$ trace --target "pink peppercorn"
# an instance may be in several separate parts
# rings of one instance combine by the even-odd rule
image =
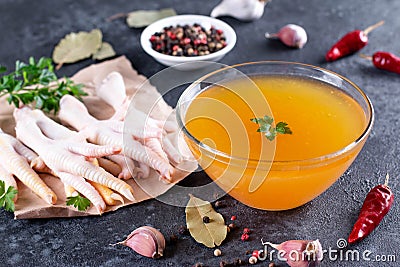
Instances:
[[[247,241],[249,239],[249,235],[245,233],[243,235],[242,233],[241,240],[243,241]]]
[[[259,250],[255,250],[252,252],[252,256],[256,257],[257,259],[259,256]]]
[[[157,37],[153,35],[150,37],[150,41],[153,42],[155,42],[157,39]]]
[[[234,215],[230,217],[232,218],[231,219],[232,221],[236,220],[236,216]]]
[[[243,231],[244,234],[250,234],[251,232],[252,231],[248,228],[244,228]]]

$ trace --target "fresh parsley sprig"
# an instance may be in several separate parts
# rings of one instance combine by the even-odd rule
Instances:
[[[14,212],[15,208],[15,205],[13,200],[16,195],[17,195],[18,192],[19,191],[12,186],[9,186],[6,190],[5,186],[5,182],[1,180],[0,183],[0,207],[3,207],[6,211],[13,212]]]
[[[250,120],[253,122],[259,124],[259,129],[258,127],[257,132],[262,132],[268,140],[272,141],[277,135],[278,134],[292,134],[291,130],[286,122],[278,122],[274,128],[272,125],[273,121],[274,121],[272,117],[266,115],[262,118],[254,118]]]
[[[60,81],[54,72],[53,61],[49,58],[42,57],[37,61],[31,56],[28,63],[26,63],[19,61],[16,62],[15,71],[8,74],[5,74],[0,77],[0,96],[8,95],[7,100],[9,104],[13,104],[18,108],[21,103],[25,105],[33,103],[35,108],[44,110],[44,111],[49,113],[53,111],[57,113],[59,109],[59,102],[63,95],[69,94],[80,99],[81,96],[88,95],[82,90],[83,84],[76,84],[68,78],[61,79]],[[4,66],[0,66],[0,74],[6,72],[7,70]]]
[[[91,201],[86,198],[80,195],[76,195],[78,196],[71,196],[67,198],[66,206],[67,204],[67,206],[71,206],[71,205],[78,209],[80,211],[84,211],[88,209],[90,205]]]

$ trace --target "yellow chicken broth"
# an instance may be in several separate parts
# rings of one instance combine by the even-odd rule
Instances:
[[[233,160],[229,162],[201,148],[189,141],[190,149],[201,159],[200,164],[210,177],[233,196],[239,196],[244,203],[255,207],[272,210],[289,209],[303,204],[316,197],[316,193],[329,187],[336,179],[351,163],[359,152],[357,148],[345,153],[334,161],[321,157],[340,150],[353,142],[362,135],[367,123],[367,119],[358,103],[348,95],[335,87],[323,82],[294,76],[253,76],[252,81],[259,87],[250,86],[248,81],[241,79],[226,82],[221,86],[212,86],[198,94],[188,108],[185,119],[186,127],[190,134],[203,143],[235,158],[250,158],[250,161]],[[266,139],[261,132],[257,132],[258,125],[249,120],[262,114],[273,116],[274,122],[285,121],[294,134],[288,135],[280,135],[272,142]],[[305,160],[318,158],[318,168],[307,168]],[[261,186],[250,186],[251,179],[256,179]],[[301,190],[306,187],[316,188],[305,193]],[[269,162],[273,161],[272,165],[268,163],[257,165],[258,160]],[[282,167],[286,161],[296,161],[293,165],[289,163]],[[265,104],[260,104],[260,99],[264,97]]]

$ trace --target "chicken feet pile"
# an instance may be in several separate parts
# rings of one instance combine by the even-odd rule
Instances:
[[[92,143],[102,145],[115,145],[123,148],[122,153],[125,157],[128,166],[136,170],[137,178],[146,178],[149,174],[149,166],[160,174],[160,179],[170,183],[174,168],[169,161],[176,164],[182,161],[182,158],[167,138],[163,138],[163,135],[176,130],[176,126],[169,122],[163,122],[152,118],[131,106],[128,109],[129,101],[126,96],[122,76],[118,73],[113,72],[109,74],[98,90],[99,96],[113,106],[116,111],[113,117],[107,120],[98,120],[90,115],[84,104],[72,96],[67,95],[62,98],[60,102],[60,106],[59,117],[63,123],[70,125],[81,133]],[[127,127],[124,121],[126,114],[126,109],[134,122],[133,127]],[[109,91],[107,95],[104,91]],[[167,149],[162,149],[164,145]]]
[[[16,109],[14,113],[14,117],[16,121],[16,132],[17,138],[36,152],[40,156],[31,162],[35,169],[42,170],[50,169],[52,174],[60,178],[63,183],[72,187],[90,200],[100,214],[104,211],[106,206],[98,191],[89,183],[84,180],[86,179],[97,183],[112,189],[121,194],[131,201],[134,201],[133,190],[128,184],[112,175],[94,164],[91,159],[120,153],[121,147],[110,145],[100,146],[87,143],[85,139],[80,135],[51,120],[38,110],[33,110],[26,108]]]
[[[124,202],[122,196],[131,201],[135,201],[133,189],[124,179],[149,177],[152,169],[158,173],[159,179],[167,183],[172,182],[175,167],[187,159],[178,152],[177,125],[175,121],[154,118],[131,105],[132,99],[126,95],[126,90],[122,76],[116,72],[111,72],[96,89],[96,93],[100,98],[114,109],[115,113],[109,120],[99,120],[90,115],[85,105],[77,99],[69,95],[65,95],[60,102],[59,119],[65,124],[73,127],[76,131],[71,130],[47,117],[42,111],[24,107],[14,110],[14,118],[16,122],[16,138],[5,133],[0,128],[0,179],[5,182],[6,187],[12,186],[17,189],[16,177],[42,199],[52,205],[57,203],[57,196],[40,177],[36,172],[46,172],[58,177],[64,185],[64,190],[67,197],[80,194],[89,199],[99,214],[105,211],[107,205],[116,205],[116,201]],[[165,117],[165,110],[158,106],[159,110],[157,117]],[[109,170],[112,174],[100,167],[99,163]],[[168,105],[164,101],[160,104]]]

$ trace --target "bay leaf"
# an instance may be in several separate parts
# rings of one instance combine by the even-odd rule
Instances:
[[[156,21],[160,19],[168,17],[177,15],[174,9],[170,8],[165,8],[167,9],[155,10],[141,10],[135,11],[128,13],[128,15],[126,21],[129,27],[135,28],[139,28],[147,26]]]
[[[185,210],[186,214],[186,221],[187,227],[192,237],[199,243],[201,243],[208,247],[212,248],[221,244],[225,239],[227,235],[227,227],[221,214],[217,213],[213,208],[209,202],[198,198],[193,196],[189,194],[190,198]],[[202,219],[206,216],[210,217],[209,223],[204,223]]]
[[[97,51],[101,47],[102,41],[102,33],[99,29],[95,29],[87,33],[83,31],[76,33],[70,33],[65,36],[57,45],[54,50],[52,57],[54,62],[58,64],[57,68],[59,68],[65,63],[73,63],[78,61],[89,57]]]
[[[101,45],[100,49],[95,52],[92,57],[92,59],[101,60],[111,57],[116,55],[116,54],[113,48],[110,43],[104,42]]]

